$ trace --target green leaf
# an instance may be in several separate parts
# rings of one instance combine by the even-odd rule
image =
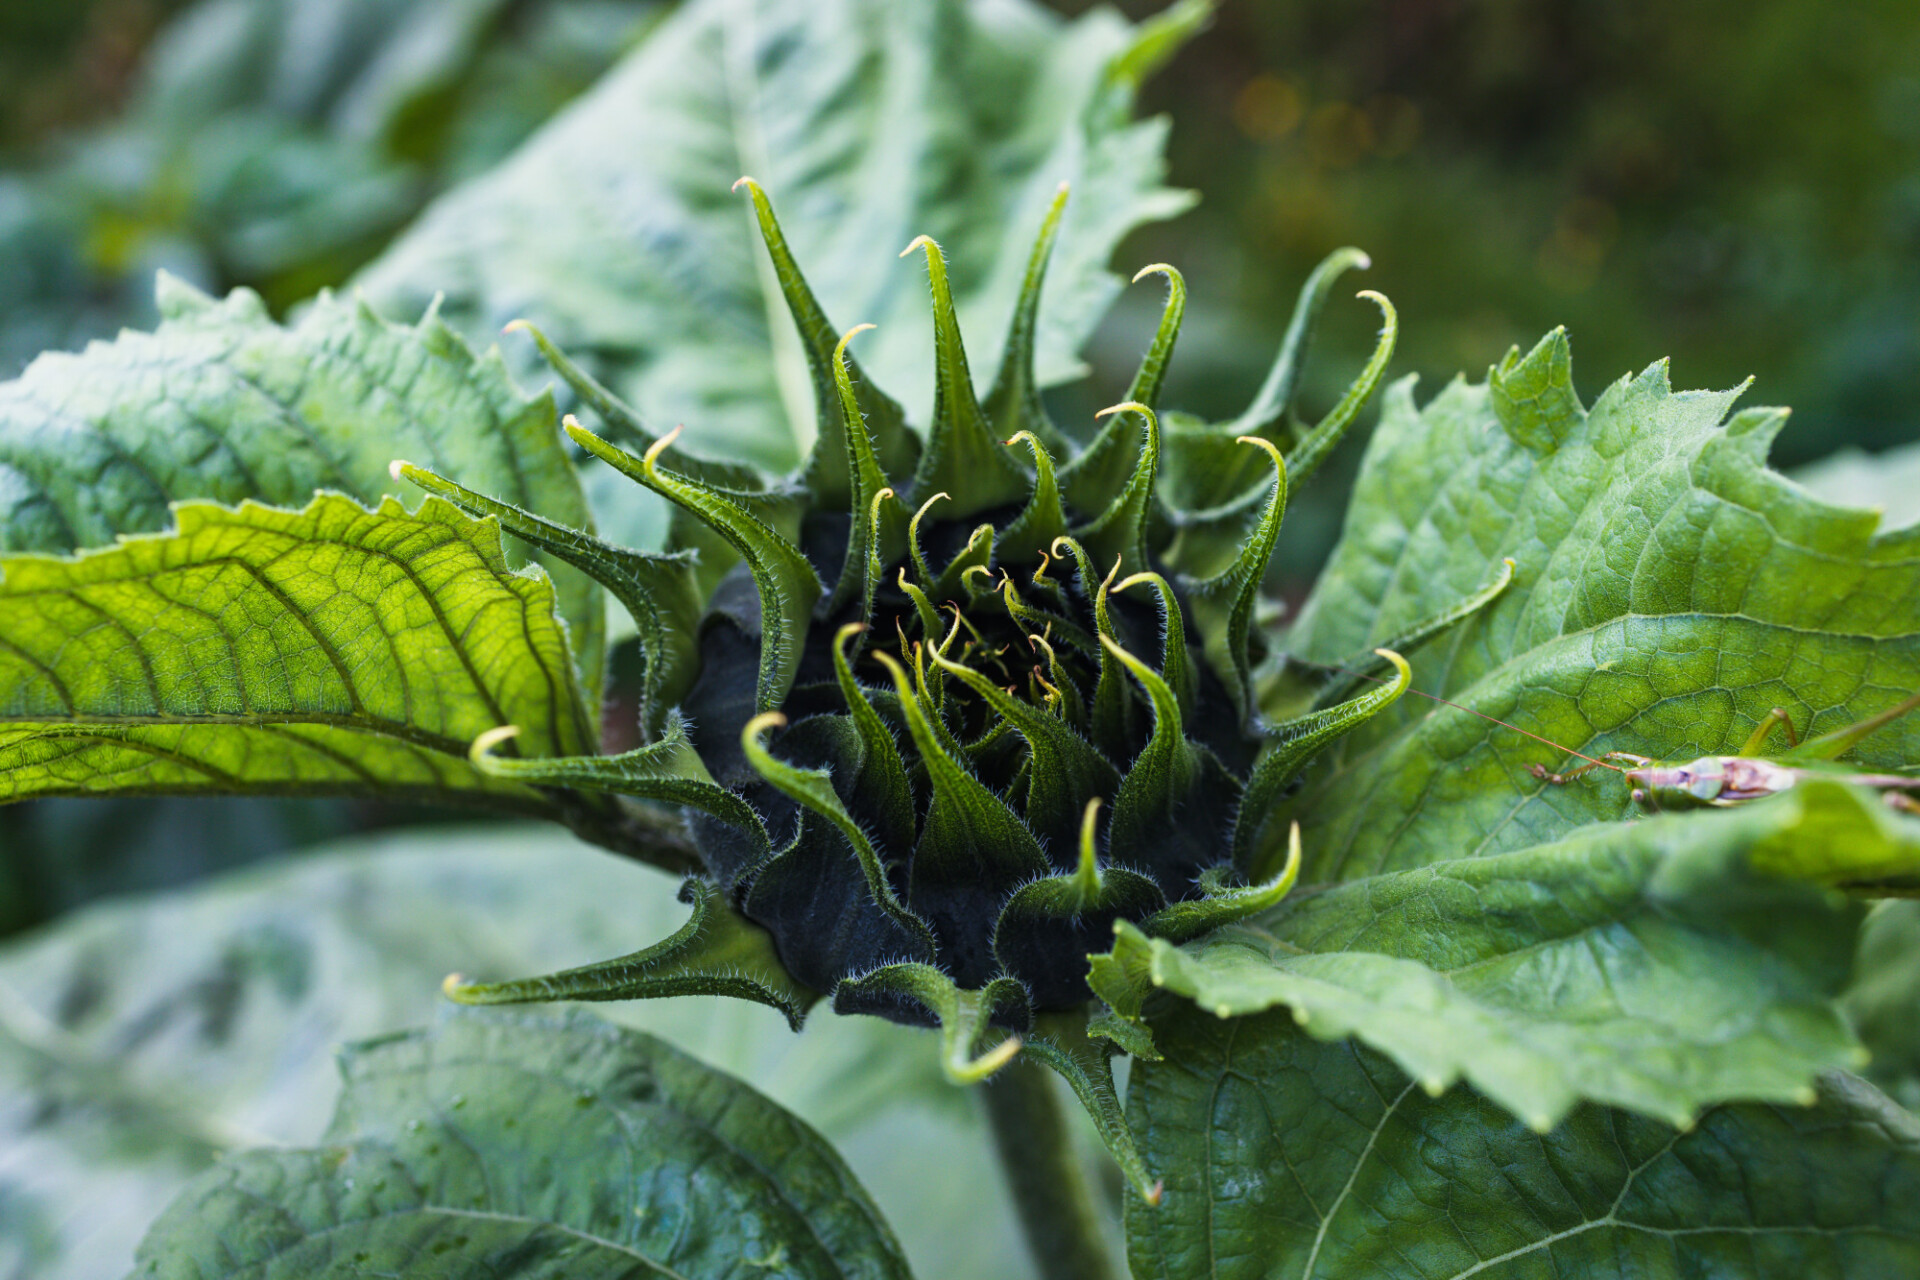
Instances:
[[[1920,1123],[1864,1083],[1842,1074],[1823,1077],[1809,1107],[1741,1105],[1716,1108],[1685,1133],[1617,1110],[1583,1106],[1549,1134],[1537,1134],[1464,1089],[1432,1099],[1382,1057],[1354,1045],[1317,1042],[1280,1014],[1222,1022],[1195,1011],[1179,1015],[1161,1037],[1166,1060],[1134,1064],[1128,1115],[1151,1175],[1165,1180],[1159,1207],[1127,1206],[1133,1274],[1172,1280],[1469,1280],[1513,1280],[1546,1276],[1831,1280],[1914,1274],[1920,1266]]]
[[[354,1045],[341,1058],[346,1091],[322,1146],[305,1150],[267,1149],[231,1156],[187,1188],[150,1231],[135,1260],[140,1273],[159,1277],[308,1276],[346,1256],[362,1272],[608,1277],[666,1274],[691,1278],[736,1275],[743,1261],[801,1277],[908,1277],[907,1264],[878,1211],[822,1137],[761,1095],[653,1038],[578,1015],[563,1018],[471,1013],[446,1019],[434,1028]]]
[[[1780,876],[1782,848],[1881,841],[1887,855],[1897,852],[1875,824],[1884,809],[1870,794],[1812,780],[1773,801],[1732,812],[1668,816],[1589,828],[1556,844],[1357,880],[1288,901],[1266,915],[1179,947],[1133,933],[1120,937],[1121,966],[1225,1019],[1284,1005],[1318,1039],[1358,1037],[1436,1093],[1463,1077],[1490,1101],[1545,1131],[1583,1099],[1619,1106],[1685,1126],[1702,1106],[1733,1100],[1797,1101],[1821,1070],[1862,1065],[1865,1057],[1832,1001],[1847,981],[1861,909],[1830,890]],[[1920,855],[1920,823],[1910,823],[1901,852],[1909,862]]]
[[[65,552],[109,544],[118,534],[160,531],[173,523],[169,503],[195,499],[304,507],[317,489],[339,490],[373,506],[384,494],[414,495],[388,472],[392,459],[406,457],[471,487],[574,528],[591,529],[584,496],[559,438],[550,395],[527,396],[513,385],[497,352],[478,356],[431,311],[415,326],[388,324],[363,305],[322,294],[294,325],[275,325],[258,297],[243,289],[216,301],[163,274],[158,289],[163,322],[153,334],[130,332],[76,354],[46,354],[0,390],[0,550]],[[598,690],[604,611],[596,586],[556,557],[540,557],[554,576],[585,682]]]
[[[1772,706],[1785,707],[1803,737],[1847,725],[1897,703],[1920,685],[1920,529],[1876,534],[1877,515],[1825,506],[1763,465],[1785,413],[1758,409],[1727,417],[1737,393],[1673,393],[1663,363],[1611,385],[1589,411],[1574,396],[1566,335],[1556,331],[1525,356],[1512,352],[1483,387],[1455,382],[1421,409],[1404,381],[1391,391],[1354,493],[1344,536],[1292,635],[1289,648],[1311,661],[1338,662],[1448,608],[1488,582],[1503,556],[1516,560],[1513,583],[1488,606],[1412,657],[1424,688],[1589,756],[1617,749],[1673,761],[1736,751]],[[1560,788],[1530,778],[1526,767],[1567,763],[1561,751],[1476,716],[1408,699],[1340,744],[1329,772],[1310,779],[1296,806],[1306,828],[1307,882],[1346,878],[1551,841],[1581,824],[1631,813],[1625,780],[1601,770]],[[1920,716],[1910,716],[1868,737],[1855,754],[1867,766],[1896,767],[1920,758]]]
[[[581,843],[555,827],[494,824],[356,840],[170,893],[132,896],[83,910],[0,951],[0,1147],[0,1256],[34,1255],[34,1280],[89,1280],[128,1273],[140,1235],[180,1189],[224,1152],[264,1143],[303,1148],[319,1141],[340,1086],[333,1055],[340,1042],[425,1023],[446,1009],[438,984],[446,972],[513,974],[555,971],[666,936],[687,919],[670,877]],[[925,1033],[872,1018],[841,1018],[818,1009],[798,1037],[774,1008],[685,997],[595,1007],[745,1079],[830,1137],[894,1223],[920,1280],[1033,1277],[971,1097],[947,1084]]]
[[[668,709],[678,704],[698,675],[697,635],[702,606],[696,579],[696,557],[690,552],[668,555],[631,550],[476,492],[398,458],[391,465],[392,473],[476,516],[498,519],[503,529],[580,571],[606,589],[627,611],[637,630],[645,665],[639,717],[649,736],[662,728]]]
[[[370,296],[385,306],[421,305],[442,290],[449,319],[476,334],[524,315],[662,423],[687,422],[695,451],[747,459],[776,470],[797,465],[814,439],[818,382],[787,316],[778,272],[761,247],[752,210],[727,187],[748,172],[777,200],[793,258],[805,266],[830,332],[864,321],[881,327],[863,362],[869,375],[920,414],[932,398],[924,281],[886,254],[924,233],[939,239],[965,274],[954,282],[959,325],[978,342],[1007,333],[1027,271],[1031,244],[1063,179],[1075,192],[1060,227],[1035,336],[1038,383],[1049,386],[1081,372],[1075,355],[1119,287],[1105,262],[1129,229],[1187,208],[1189,197],[1162,187],[1165,121],[1129,121],[1140,78],[1198,28],[1207,8],[1184,5],[1175,21],[1133,27],[1103,9],[1068,24],[1026,0],[982,7],[951,0],[877,7],[852,0],[796,5],[767,0],[693,0],[670,15],[607,77],[497,168],[442,197],[361,279]]]
[[[194,503],[175,507],[176,533],[143,535],[72,558],[13,556],[0,565],[0,798],[115,792],[366,793],[442,801],[471,800],[552,816],[556,802],[522,786],[494,781],[468,763],[469,742],[502,724],[520,725],[522,748],[535,755],[580,755],[596,749],[595,727],[580,696],[549,581],[507,569],[496,523],[473,520],[437,498],[410,515],[391,497],[373,512],[344,496],[323,494],[301,511]]]

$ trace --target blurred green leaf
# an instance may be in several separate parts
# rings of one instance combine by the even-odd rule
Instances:
[[[318,1142],[338,1089],[333,1055],[340,1042],[425,1023],[444,1011],[438,984],[453,969],[489,978],[564,968],[665,936],[687,917],[670,878],[584,845],[550,827],[398,834],[339,846],[167,895],[95,906],[0,949],[0,1259],[31,1255],[35,1280],[87,1280],[128,1270],[136,1241],[162,1208],[221,1151],[256,1145],[310,1146]],[[935,1037],[877,1020],[817,1014],[797,1037],[775,1010],[743,1002],[685,998],[595,1007],[744,1078],[830,1137],[900,1234],[920,1280],[1031,1276],[985,1134],[966,1095],[940,1077]]]
[[[1352,499],[1342,542],[1293,631],[1289,647],[1309,660],[1342,663],[1475,590],[1504,555],[1518,562],[1513,584],[1484,611],[1409,655],[1420,687],[1549,739],[1565,752],[1466,712],[1410,696],[1340,743],[1297,801],[1305,828],[1306,881],[1343,879],[1550,842],[1584,823],[1630,815],[1626,779],[1601,769],[1562,787],[1529,777],[1528,765],[1564,766],[1571,752],[1627,751],[1675,761],[1737,750],[1772,706],[1786,708],[1803,737],[1855,723],[1919,688],[1920,529],[1877,533],[1878,515],[1827,507],[1764,465],[1784,411],[1756,409],[1726,416],[1738,393],[1672,392],[1663,363],[1611,386],[1589,411],[1574,395],[1567,337],[1556,330],[1524,357],[1514,350],[1480,387],[1457,380],[1419,409],[1408,381],[1391,391]],[[1855,751],[1865,765],[1898,767],[1920,756],[1920,715],[1884,727]]]
[[[537,792],[487,777],[467,759],[472,739],[503,724],[520,725],[522,748],[536,755],[579,755],[595,749],[596,727],[583,704],[549,582],[507,569],[496,524],[473,520],[436,497],[411,516],[391,497],[376,513],[339,494],[321,494],[302,511],[195,503],[175,506],[176,532],[141,536],[72,558],[13,555],[0,565],[0,801],[64,794],[168,792],[361,793],[434,800],[468,799],[548,815],[554,803]]]
[[[83,131],[50,139],[36,161],[0,178],[0,373],[10,373],[41,349],[70,347],[152,319],[147,282],[160,266],[213,290],[252,285],[277,309],[300,302],[368,260],[434,192],[498,159],[613,61],[657,5],[642,0],[202,0],[174,15],[134,60],[155,6],[78,5],[94,15],[62,82],[39,86],[83,101],[90,117],[117,106],[119,114]],[[0,68],[34,59],[32,48],[0,50]],[[10,91],[37,92],[25,77],[0,76]],[[34,109],[0,94],[0,108]]]
[[[137,1271],[161,1277],[308,1276],[347,1253],[360,1272],[619,1277],[658,1273],[691,1278],[735,1276],[742,1263],[787,1276],[907,1280],[907,1264],[875,1207],[823,1137],[758,1093],[651,1037],[588,1017],[468,1012],[444,1017],[434,1028],[351,1045],[341,1057],[346,1092],[319,1148],[259,1150],[231,1156],[190,1185],[155,1225],[138,1252]]]
[[[1432,1099],[1380,1056],[1354,1045],[1317,1042],[1281,1013],[1227,1021],[1189,1010],[1178,1014],[1165,1061],[1136,1063],[1130,1089],[1130,1119],[1166,1195],[1158,1208],[1129,1204],[1127,1228],[1135,1274],[1171,1280],[1297,1276],[1307,1280],[1505,1280],[1549,1276],[1632,1276],[1655,1280],[1775,1276],[1825,1280],[1912,1275],[1920,1264],[1920,1123],[1862,1081],[1840,1074],[1824,1077],[1810,1106],[1736,1105],[1709,1111],[1687,1132],[1619,1111],[1583,1106],[1550,1133],[1538,1134],[1465,1088]]]
[[[1188,196],[1160,187],[1165,122],[1130,123],[1136,82],[1204,16],[1205,6],[1182,5],[1170,22],[1131,28],[1107,10],[1065,24],[1025,0],[989,5],[831,0],[807,5],[691,0],[658,26],[611,74],[495,170],[440,199],[360,280],[380,305],[405,310],[445,291],[445,315],[472,333],[525,316],[661,424],[687,423],[686,447],[781,469],[797,464],[815,432],[812,385],[744,195],[727,194],[735,178],[751,173],[772,196],[789,240],[834,324],[878,323],[860,358],[877,382],[910,405],[931,403],[926,284],[915,263],[890,263],[887,252],[930,233],[967,276],[953,280],[962,328],[974,335],[1005,332],[1025,271],[1028,247],[1061,181],[1073,184],[1037,332],[1040,380],[1054,383],[1078,371],[1076,352],[1120,286],[1104,264],[1128,229],[1187,207]]]
[[[1909,1108],[1920,1107],[1920,901],[1892,900],[1877,904],[1861,930],[1853,983],[1841,1004],[1872,1056],[1865,1072]]]

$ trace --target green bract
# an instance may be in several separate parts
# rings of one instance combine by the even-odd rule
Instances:
[[[1276,866],[1267,816],[1317,749],[1399,697],[1411,675],[1396,653],[1381,651],[1399,676],[1325,709],[1271,724],[1253,706],[1254,672],[1269,659],[1251,616],[1285,508],[1287,485],[1309,476],[1381,379],[1395,336],[1391,305],[1374,356],[1326,419],[1308,427],[1287,413],[1312,320],[1338,274],[1364,259],[1338,253],[1310,280],[1266,393],[1244,419],[1217,426],[1155,408],[1186,300],[1178,271],[1154,265],[1170,284],[1165,316],[1128,393],[1080,448],[1047,417],[1032,373],[1034,318],[1067,191],[1060,190],[1040,229],[991,391],[977,399],[939,245],[921,236],[933,303],[935,398],[924,440],[851,357],[810,291],[760,187],[743,179],[810,365],[820,421],[811,457],[787,478],[701,461],[677,430],[662,437],[536,332],[555,369],[608,426],[598,435],[569,418],[566,432],[587,452],[675,505],[669,549],[642,555],[535,517],[427,469],[395,463],[401,475],[595,577],[633,612],[645,661],[640,747],[612,756],[558,753],[505,724],[476,741],[472,761],[484,774],[540,790],[613,794],[685,808],[703,876],[689,888],[697,916],[682,933],[645,952],[549,978],[493,984],[449,983],[449,994],[471,1004],[716,992],[775,1003],[795,1021],[823,994],[840,1010],[944,1027],[950,1073],[975,1080],[998,1068],[1027,1036],[1103,1112],[1114,1108],[1102,1057],[1053,1024],[1087,1007],[1087,956],[1109,946],[1116,926],[1181,943],[1275,904],[1294,880],[1299,854]],[[1484,604],[1511,575],[1494,560],[1491,587],[1424,631]]]

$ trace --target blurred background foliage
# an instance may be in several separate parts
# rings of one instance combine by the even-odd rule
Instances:
[[[1331,248],[1356,243],[1374,256],[1363,283],[1392,295],[1403,317],[1397,370],[1422,374],[1429,392],[1459,371],[1476,380],[1506,348],[1567,324],[1588,399],[1610,378],[1671,355],[1676,386],[1724,387],[1758,375],[1750,400],[1797,407],[1775,460],[1793,465],[1849,445],[1877,449],[1910,439],[1920,388],[1920,7],[1905,1],[1656,4],[1651,0],[1228,0],[1209,29],[1146,87],[1144,109],[1173,116],[1172,180],[1204,195],[1193,213],[1134,233],[1115,264],[1171,261],[1186,271],[1194,300],[1168,385],[1168,403],[1220,419],[1240,410],[1262,377],[1304,274]],[[371,260],[434,194],[494,163],[648,33],[670,0],[12,0],[0,8],[0,377],[11,377],[37,352],[152,324],[151,276],[161,266],[213,291],[251,285],[280,313]],[[185,880],[267,851],[422,816],[338,803],[170,801],[165,823],[109,805],[45,804],[0,810],[0,931],[24,927],[101,893]],[[1083,422],[1126,381],[1159,311],[1159,288],[1131,288],[1093,340],[1093,378],[1054,393],[1062,422]],[[1300,592],[1335,536],[1356,447],[1291,507],[1276,585]],[[1336,299],[1313,361],[1309,392],[1328,402],[1371,346],[1372,308]],[[1161,8],[1157,0],[1121,0],[1135,20]]]

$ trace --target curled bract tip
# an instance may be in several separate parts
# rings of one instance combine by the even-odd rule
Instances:
[[[939,247],[930,235],[923,234],[918,236],[903,249],[898,256],[904,258],[917,249],[924,247],[935,249]]]
[[[868,624],[863,621],[852,621],[839,628],[836,634],[837,638],[843,641],[868,629]]]
[[[1165,1194],[1164,1180],[1156,1180],[1152,1185],[1143,1195],[1144,1202],[1150,1207],[1157,1207],[1163,1202]]]
[[[1037,442],[1037,438],[1030,431],[1022,430],[1002,442],[1003,446],[1010,447],[1022,442]]]
[[[684,430],[684,424],[677,424],[674,428],[654,443],[646,452],[643,457],[643,464],[650,468],[654,465],[661,454],[674,443]]]
[[[840,360],[850,342],[854,337],[863,332],[876,329],[878,325],[871,323],[861,323],[848,330],[839,340],[833,356],[836,361]]]
[[[1012,1060],[1022,1047],[1022,1038],[1017,1035],[1010,1035],[991,1049],[967,1062],[949,1065],[948,1074],[956,1083],[971,1084],[985,1081]]]
[[[1355,251],[1354,265],[1359,269],[1366,270],[1371,268],[1372,264],[1371,257],[1363,251]]]
[[[1396,670],[1403,682],[1410,682],[1412,675],[1410,665],[1399,653],[1382,648],[1372,651],[1378,656],[1389,662]]]
[[[742,730],[742,739],[749,744],[753,743],[764,733],[771,729],[782,728],[789,724],[788,717],[778,710],[759,714],[750,719]]]
[[[1276,466],[1284,474],[1286,465],[1284,456],[1275,443],[1263,437],[1255,435],[1243,435],[1236,437],[1236,443],[1251,445],[1263,448],[1270,455]]]
[[[444,996],[450,999],[459,1000],[458,992],[465,984],[464,975],[457,973],[449,973],[444,977],[441,987]]]
[[[492,753],[493,748],[506,741],[516,737],[521,733],[521,726],[512,724],[495,727],[480,734],[472,742],[469,753],[470,759],[477,764]]]
[[[730,191],[738,191],[743,185],[752,188],[758,188],[759,185],[755,179],[748,175],[742,175],[731,184]]]
[[[1096,419],[1101,418],[1125,411],[1131,411],[1152,417],[1153,411],[1150,407],[1135,401],[1126,401],[1100,410],[1094,415]]]
[[[1176,270],[1168,263],[1152,263],[1140,268],[1132,278],[1131,282],[1138,282],[1150,274],[1167,274]]]
[[[530,321],[523,318],[516,318],[505,325],[502,330],[502,335],[523,331],[531,331],[533,327]]]
[[[390,462],[388,470],[390,476],[393,480],[398,481],[404,478],[404,472],[413,464],[401,459],[395,459]]]

